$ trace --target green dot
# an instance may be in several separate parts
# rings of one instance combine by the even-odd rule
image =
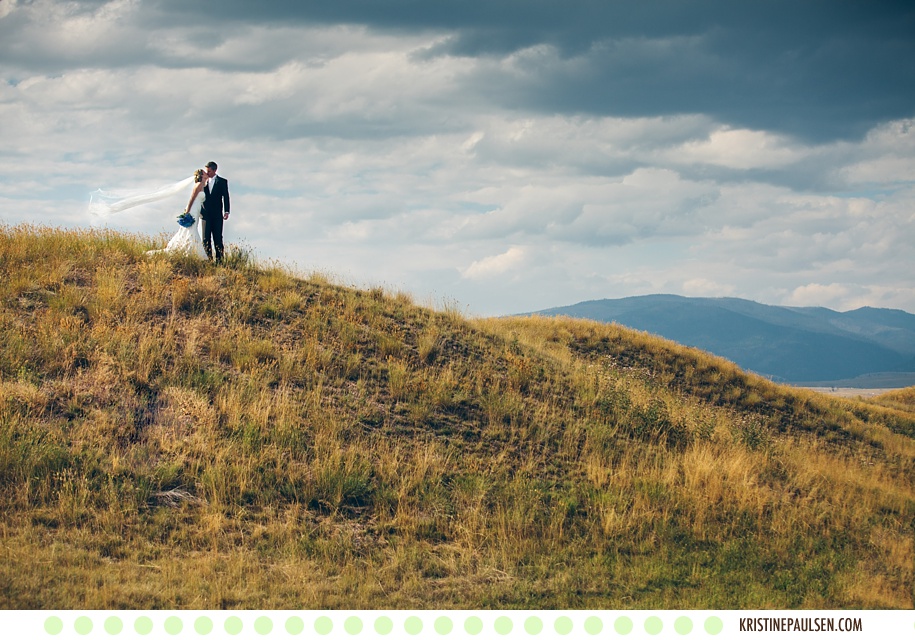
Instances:
[[[254,628],[256,632],[260,635],[266,635],[272,632],[273,628],[273,623],[271,619],[264,616],[262,616],[257,618],[254,624]]]
[[[536,635],[540,633],[543,629],[543,623],[540,618],[535,616],[531,616],[526,619],[524,626],[526,632],[530,635]]]
[[[171,616],[165,620],[164,627],[165,631],[170,635],[177,635],[181,632],[183,628],[183,624],[179,617]]]
[[[74,628],[77,633],[81,635],[87,635],[91,632],[93,628],[93,624],[90,618],[85,616],[81,616],[76,620],[74,624]]]
[[[225,620],[224,624],[224,628],[227,633],[231,635],[237,635],[241,632],[243,628],[243,624],[240,618],[235,616],[231,616]]]
[[[382,616],[375,620],[374,627],[377,633],[381,635],[386,635],[392,632],[393,628],[393,622],[388,616]]]
[[[464,627],[466,632],[471,635],[476,635],[480,633],[483,629],[483,625],[482,620],[476,616],[472,616],[465,620]]]
[[[632,621],[629,617],[625,616],[621,616],[616,620],[614,624],[614,628],[617,633],[621,635],[628,635],[632,631],[634,626]]]
[[[657,635],[662,631],[663,627],[663,623],[659,617],[655,616],[651,616],[646,620],[644,625],[645,631],[651,635]]]
[[[363,623],[361,619],[354,616],[350,616],[344,623],[344,629],[348,634],[352,635],[356,635],[360,633],[363,629]]]
[[[453,623],[450,618],[445,616],[440,616],[442,617],[437,618],[434,624],[434,628],[439,635],[446,635],[450,633],[453,629]]]
[[[716,635],[720,633],[723,629],[723,623],[721,619],[717,616],[713,616],[708,618],[705,622],[704,627],[706,632],[711,635]]]
[[[685,616],[681,616],[675,621],[674,626],[677,633],[681,635],[686,635],[692,632],[693,628],[693,623],[690,618]]]
[[[572,620],[566,616],[561,616],[555,621],[554,625],[555,631],[561,635],[566,635],[572,632],[573,626]]]
[[[406,620],[404,624],[404,628],[407,633],[411,635],[418,635],[422,630],[423,626],[422,622],[419,618],[415,616],[411,616]]]
[[[585,631],[590,635],[596,635],[600,633],[603,629],[603,624],[600,618],[592,616],[587,618],[584,624]]]
[[[45,632],[51,635],[57,635],[63,631],[63,621],[59,617],[55,616],[51,616],[45,620],[44,626]]]
[[[116,635],[120,633],[123,629],[123,623],[119,617],[113,616],[107,618],[104,624],[104,628],[106,632],[110,635]]]
[[[285,628],[288,633],[292,635],[296,635],[301,634],[304,630],[304,622],[300,617],[296,616],[292,616],[286,621]]]
[[[316,632],[320,635],[327,635],[331,632],[333,628],[333,624],[329,617],[321,616],[314,623],[314,628]]]
[[[214,626],[212,620],[208,617],[202,616],[197,618],[194,624],[194,628],[196,632],[200,635],[206,635],[212,632]]]
[[[497,633],[501,635],[506,635],[512,632],[513,624],[511,619],[505,616],[501,616],[497,618],[494,624],[494,628]]]
[[[137,633],[141,635],[147,635],[152,632],[153,628],[153,622],[149,617],[145,616],[141,616],[136,620],[134,624],[134,628]]]

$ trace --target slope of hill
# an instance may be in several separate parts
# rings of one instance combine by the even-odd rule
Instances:
[[[872,403],[904,411],[915,412],[915,387],[908,387],[910,388],[901,389],[882,394],[872,399]]]
[[[905,608],[913,606],[911,522],[915,516],[915,412],[904,402],[881,404],[840,400],[772,384],[708,354],[621,327],[588,321],[527,318],[473,320],[416,306],[404,294],[362,291],[253,264],[235,250],[224,269],[190,260],[144,256],[150,240],[110,233],[0,227],[0,606],[6,608],[144,609],[149,608]]]
[[[890,372],[915,372],[915,316],[896,310],[865,308],[843,313],[821,308],[795,308],[770,306],[744,300],[727,298],[688,298],[671,295],[654,295],[612,300],[598,300],[536,312],[546,316],[564,316],[619,323],[625,326],[653,333],[682,344],[703,349],[733,361],[743,368],[777,379],[790,382],[816,382],[844,380],[875,373]]]

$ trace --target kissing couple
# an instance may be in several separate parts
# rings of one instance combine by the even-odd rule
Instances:
[[[188,242],[193,244],[192,252],[200,257],[212,260],[214,247],[216,264],[221,264],[224,258],[223,225],[230,215],[230,199],[227,180],[217,174],[217,164],[210,160],[204,169],[197,170],[194,175],[194,186],[187,206],[183,213],[192,216],[193,221],[189,227],[182,226],[163,251],[168,252],[173,243],[188,250]],[[200,221],[200,236],[197,232],[196,223]]]
[[[178,217],[179,229],[163,249],[149,251],[148,254],[163,253],[180,253],[212,261],[214,248],[216,264],[221,264],[224,258],[223,227],[230,214],[230,201],[228,181],[217,173],[217,162],[209,161],[204,169],[197,169],[192,177],[152,192],[123,197],[99,190],[90,195],[89,213],[102,217],[171,197],[191,186],[191,192],[187,206]]]

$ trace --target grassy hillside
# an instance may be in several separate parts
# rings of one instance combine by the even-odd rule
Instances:
[[[834,399],[749,377],[725,361],[643,334],[593,322],[538,318],[473,319],[416,306],[407,295],[340,287],[319,277],[297,278],[281,267],[258,267],[237,250],[223,269],[190,260],[144,256],[151,240],[114,234],[17,227],[0,230],[0,607],[13,608],[902,608],[913,606],[913,519],[915,515],[915,411],[910,402],[863,403]]]
[[[915,412],[915,387],[895,390],[880,395],[872,399],[875,404],[899,410],[904,413],[910,413]]]

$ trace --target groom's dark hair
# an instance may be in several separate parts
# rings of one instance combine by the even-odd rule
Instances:
[[[213,169],[214,171],[218,169],[217,164],[216,162],[211,161],[209,162],[208,162],[206,166],[209,168]]]

